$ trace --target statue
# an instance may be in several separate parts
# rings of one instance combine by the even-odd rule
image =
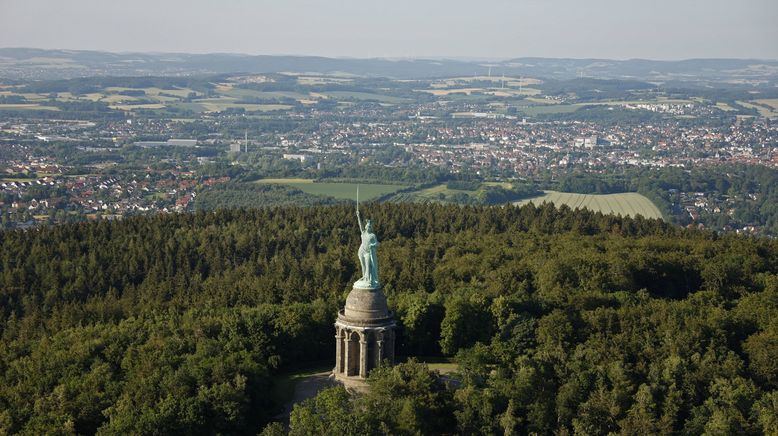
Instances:
[[[355,283],[355,286],[363,288],[379,288],[377,252],[378,241],[375,235],[372,231],[372,225],[370,220],[368,219],[363,227],[358,207],[358,187],[357,189],[357,206],[356,213],[361,234],[361,244],[358,251],[358,255],[362,271],[362,278]]]

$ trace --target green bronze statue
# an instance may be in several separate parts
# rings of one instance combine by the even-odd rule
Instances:
[[[355,283],[355,287],[366,288],[379,288],[379,284],[377,251],[378,241],[373,231],[371,221],[368,219],[363,227],[358,207],[358,187],[357,189],[357,206],[356,213],[361,234],[361,244],[358,251],[358,255],[362,271],[362,278]]]

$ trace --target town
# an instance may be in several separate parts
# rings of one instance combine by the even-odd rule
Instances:
[[[362,182],[391,183],[415,186],[460,179],[523,185],[525,194],[547,189],[593,194],[636,191],[648,196],[671,222],[723,231],[773,234],[774,219],[759,215],[760,205],[769,200],[758,182],[729,188],[740,176],[734,168],[763,168],[774,173],[778,168],[778,116],[769,99],[723,101],[643,86],[639,82],[622,84],[604,100],[587,100],[588,87],[608,88],[610,81],[571,81],[575,91],[559,91],[537,78],[496,79],[488,77],[418,80],[411,86],[401,81],[382,80],[378,85],[366,79],[340,79],[327,76],[237,75],[216,81],[188,79],[189,89],[179,79],[157,78],[159,89],[137,79],[115,79],[140,88],[102,87],[90,84],[89,79],[3,87],[0,109],[0,208],[4,228],[25,228],[45,223],[116,218],[131,215],[193,211],[209,206],[196,197],[215,187],[228,190],[267,178],[300,178],[333,181],[364,178],[347,169],[360,166],[383,168],[385,174],[413,171],[421,175],[409,181],[394,175]],[[731,176],[717,189],[701,189],[688,183],[659,183],[666,171],[676,170],[686,175],[698,171],[721,172]],[[573,175],[602,179],[623,178],[619,185],[606,188],[576,187],[565,181]],[[653,175],[650,184],[634,182],[640,173]],[[408,199],[407,187],[405,196],[383,196],[385,200]],[[334,91],[318,92],[321,82]],[[496,196],[510,202],[518,196]],[[459,195],[447,199],[457,202],[466,197]]]

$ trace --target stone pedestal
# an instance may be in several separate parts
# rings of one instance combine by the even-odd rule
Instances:
[[[370,288],[364,288],[355,286],[347,297],[345,308],[339,312],[335,325],[336,353],[336,361],[333,373],[337,379],[353,379],[362,380],[366,378],[370,370],[384,363],[394,365],[394,329],[396,325],[393,315],[387,308],[386,299],[380,287]]]

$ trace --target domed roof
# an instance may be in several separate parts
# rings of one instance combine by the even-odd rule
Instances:
[[[344,314],[346,318],[355,320],[366,321],[384,319],[390,316],[385,297],[380,288],[369,289],[354,287],[347,297],[345,307]]]

